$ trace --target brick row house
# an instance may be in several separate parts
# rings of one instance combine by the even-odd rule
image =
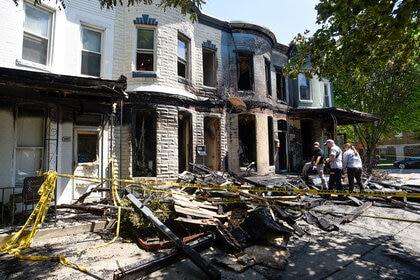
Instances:
[[[180,173],[192,168],[190,163],[206,164],[210,169],[240,173],[250,162],[255,162],[255,174],[263,175],[298,170],[310,152],[311,143],[335,137],[336,125],[358,121],[371,121],[373,117],[356,111],[334,107],[331,85],[327,79],[309,79],[302,75],[293,80],[283,76],[282,65],[287,62],[291,47],[277,42],[274,34],[267,28],[250,23],[224,21],[197,11],[199,20],[193,23],[187,15],[182,15],[178,9],[163,10],[153,5],[118,6],[113,9],[101,9],[98,1],[71,0],[64,9],[55,1],[46,1],[34,7],[33,1],[21,1],[16,5],[10,0],[0,2],[1,25],[0,52],[0,156],[2,162],[0,169],[0,200],[3,204],[22,191],[25,177],[38,175],[51,169],[64,174],[98,177],[110,177],[110,159],[117,177],[166,181],[175,181]],[[56,203],[71,203],[98,184],[76,178],[58,177]],[[106,195],[98,192],[92,199]]]

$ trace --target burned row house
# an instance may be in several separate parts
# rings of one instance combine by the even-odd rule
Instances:
[[[193,22],[188,15],[182,15],[178,9],[163,10],[153,5],[117,6],[113,9],[101,9],[98,1],[72,0],[64,8],[56,1],[46,1],[34,7],[33,1],[19,1],[17,5],[10,0],[0,2],[1,25],[0,50],[0,159],[0,200],[3,205],[13,199],[15,204],[25,205],[25,199],[20,196],[25,184],[25,178],[39,175],[48,170],[55,170],[60,174],[56,189],[56,203],[71,203],[98,184],[78,177],[106,178],[112,175],[124,179],[130,178],[163,181],[174,181],[182,171],[191,170],[191,163],[203,164],[212,169],[239,173],[253,163],[254,173],[263,175],[298,170],[309,153],[312,142],[334,137],[336,124],[372,120],[372,116],[346,109],[335,108],[330,83],[325,79],[308,79],[304,75],[294,80],[282,75],[282,65],[288,61],[289,46],[278,43],[274,34],[268,28],[245,22],[228,22],[204,14],[197,10],[198,20]]]

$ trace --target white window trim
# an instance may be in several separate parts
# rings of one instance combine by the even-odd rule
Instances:
[[[133,72],[150,73],[156,73],[157,71],[157,30],[156,26],[135,24],[134,26],[135,40],[133,40],[133,57],[132,70]],[[154,31],[154,37],[153,58],[153,70],[151,71],[147,71],[137,70],[137,47],[138,39],[137,35],[139,29],[152,30]]]
[[[20,58],[16,59],[16,66],[24,66],[36,69],[47,71],[51,68],[52,62],[53,52],[54,32],[53,32],[55,25],[55,13],[58,8],[52,6],[47,3],[42,3],[36,7],[27,2],[23,2],[23,8],[22,6],[23,16],[24,19],[26,15],[25,12],[25,6],[27,5],[35,9],[37,9],[50,14],[50,20],[48,30],[49,35],[48,42],[46,64],[42,64],[27,60],[22,58],[23,52],[23,47],[22,47],[21,54]],[[22,32],[22,45],[23,45],[24,34],[26,31],[23,27]]]
[[[312,91],[313,87],[312,83],[312,79],[310,79],[305,76],[304,76],[306,80],[307,78],[309,90],[308,95],[309,93],[309,98],[307,99],[301,99],[300,85],[299,80],[299,76],[298,77],[298,87],[299,101],[303,103],[313,103],[313,95]],[[298,75],[303,75],[304,74],[300,74]]]
[[[82,54],[84,50],[83,47],[83,30],[84,28],[92,30],[101,33],[101,48],[100,52],[101,58],[100,62],[99,77],[103,77],[104,61],[104,50],[105,32],[105,28],[100,27],[90,24],[81,21],[80,26],[80,41],[81,39],[80,55]],[[80,75],[90,77],[97,77],[81,73],[82,69],[82,60],[81,55],[80,58],[80,64],[79,62],[80,68]]]
[[[190,80],[191,76],[191,72],[190,74],[191,68],[191,39],[185,35],[181,33],[178,33],[177,40],[177,68],[176,66],[177,72],[177,76],[182,79],[189,80]],[[179,76],[178,75],[178,62],[180,58],[178,55],[178,42],[179,40],[184,41],[186,44],[186,49],[185,70],[185,77]]]

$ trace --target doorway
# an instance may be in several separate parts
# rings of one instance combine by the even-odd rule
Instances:
[[[221,142],[220,137],[220,119],[216,117],[204,117],[204,141],[206,149],[205,165],[210,168],[214,170],[221,170],[221,159],[220,161],[221,156],[220,143]]]

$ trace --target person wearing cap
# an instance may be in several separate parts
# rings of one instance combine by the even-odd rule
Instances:
[[[323,144],[329,148],[329,155],[325,163],[330,164],[330,168],[328,186],[328,190],[332,190],[336,189],[340,191],[343,190],[342,181],[341,183],[342,167],[342,152],[340,148],[336,145],[335,144],[334,140],[330,139],[329,139]]]
[[[320,149],[320,145],[318,141],[313,143],[313,148],[312,152],[311,161],[306,163],[305,164],[302,170],[302,175],[305,180],[309,179],[308,178],[307,172],[311,167],[316,166],[316,168],[319,178],[321,179],[322,189],[326,189],[327,187],[326,180],[324,176],[324,154],[323,150]]]

